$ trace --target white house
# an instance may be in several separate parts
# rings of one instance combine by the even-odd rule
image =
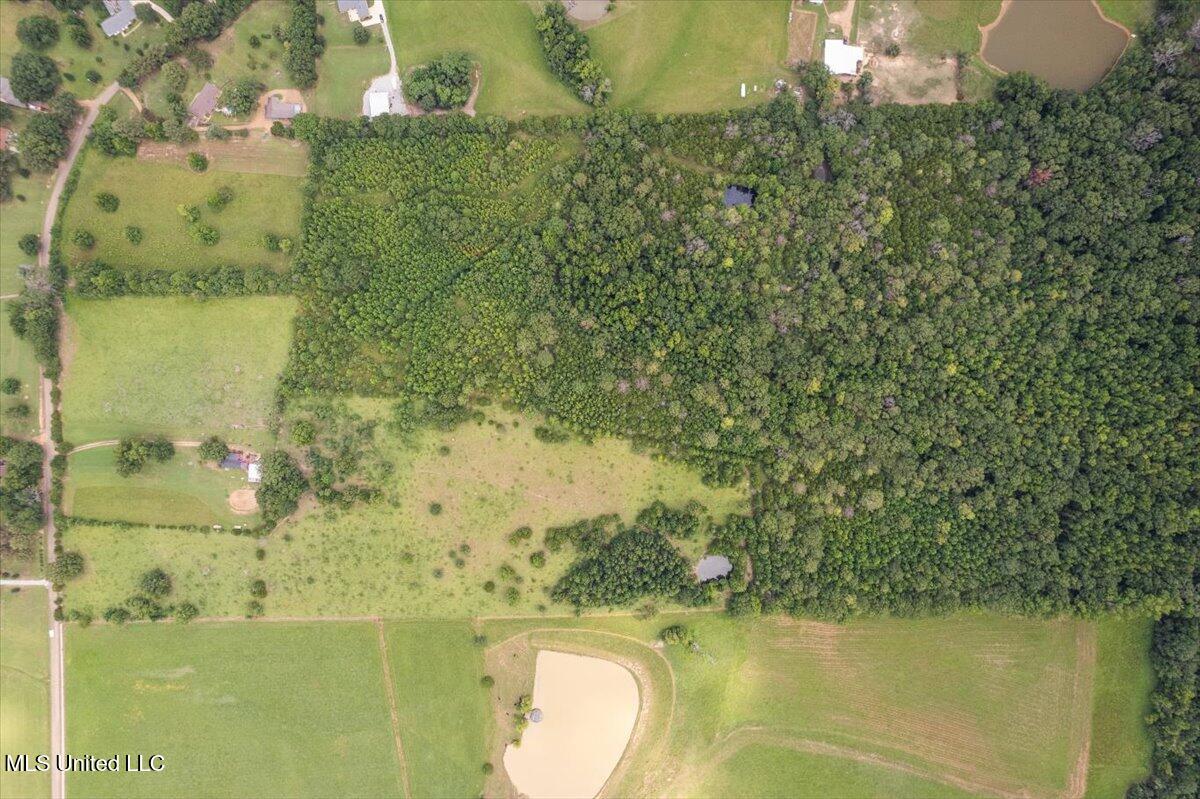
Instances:
[[[827,39],[824,43],[824,63],[832,74],[852,76],[858,74],[865,57],[863,47],[853,46],[840,39]]]

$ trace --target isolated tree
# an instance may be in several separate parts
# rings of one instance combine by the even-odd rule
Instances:
[[[28,256],[33,257],[37,255],[40,247],[40,237],[34,233],[27,233],[20,238],[18,246],[21,251]]]
[[[154,568],[142,574],[139,580],[139,588],[150,597],[161,598],[170,594],[172,589],[172,582],[170,577],[162,568]]]
[[[24,103],[41,102],[50,99],[61,84],[62,78],[55,62],[46,56],[38,53],[22,51],[12,57],[10,81],[13,94]]]
[[[230,452],[228,445],[220,438],[214,435],[201,443],[198,453],[202,461],[217,462],[222,461]]]
[[[21,42],[32,50],[41,51],[51,48],[59,41],[60,33],[58,24],[51,18],[40,15],[33,15],[21,19],[17,24],[17,37]]]

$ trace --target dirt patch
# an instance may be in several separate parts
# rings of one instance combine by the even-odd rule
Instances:
[[[209,158],[211,169],[220,171],[302,177],[307,174],[307,146],[301,142],[276,138],[263,131],[254,131],[246,138],[234,138],[228,141],[205,141],[185,147],[167,142],[141,142],[137,155],[138,160],[163,162],[185,167],[187,155],[192,152],[201,152]]]
[[[910,54],[902,53],[897,57],[873,56],[870,70],[875,77],[871,92],[876,103],[890,102],[903,104],[954,103],[957,97],[957,86],[956,82],[957,66],[954,58],[945,58],[932,61]]]
[[[791,12],[789,16],[787,64],[793,65],[812,60],[813,56],[814,41],[818,20],[818,13],[799,8],[806,0],[793,0]]]
[[[564,5],[569,17],[581,23],[596,23],[605,17],[609,12],[610,0],[564,0]]]
[[[255,490],[247,488],[237,489],[230,493],[228,500],[229,505],[232,511],[241,515],[249,515],[257,512],[259,508]]]

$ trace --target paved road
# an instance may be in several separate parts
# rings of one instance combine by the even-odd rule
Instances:
[[[51,755],[55,760],[66,753],[65,682],[65,625],[53,617],[59,594],[48,585],[48,630],[50,650],[51,734]],[[113,81],[96,99],[81,103],[86,109],[83,121],[72,135],[66,159],[59,166],[47,206],[42,228],[42,244],[38,256],[39,267],[49,268],[49,243],[62,191],[75,161],[100,110],[121,88]],[[51,437],[52,384],[43,371],[39,369],[41,394],[39,442],[43,449],[43,473],[42,488],[47,564],[56,561],[54,509],[51,500],[51,462],[56,448]],[[65,799],[65,772],[51,769],[51,799]]]

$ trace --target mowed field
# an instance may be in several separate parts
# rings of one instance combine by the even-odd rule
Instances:
[[[321,0],[318,4],[318,11],[326,20],[320,31],[326,42],[324,51],[317,64],[318,78],[317,85],[305,93],[307,110],[325,116],[356,118],[362,115],[362,98],[373,77],[387,74],[390,62],[380,26],[367,27],[372,39],[361,46],[353,41],[353,31],[359,24],[351,22],[346,14],[338,13],[335,0]],[[426,31],[424,35],[437,35],[431,31]]]
[[[481,85],[476,107],[479,113],[518,118],[528,115],[545,115],[581,113],[588,107],[549,71],[535,27],[533,6],[521,0],[467,0],[449,3],[432,0],[388,0],[386,14],[401,74],[414,65],[422,64],[450,51],[465,51],[481,65]]]
[[[36,265],[36,258],[27,255],[19,249],[19,242],[22,236],[29,233],[40,235],[50,189],[51,176],[33,172],[27,179],[18,174],[13,176],[13,198],[0,205],[0,295],[18,294],[25,285],[19,271],[22,265]]]
[[[97,258],[119,268],[198,269],[226,266],[283,268],[289,256],[285,253],[268,251],[261,242],[265,233],[297,239],[302,206],[301,179],[279,175],[232,172],[212,167],[200,174],[175,163],[137,158],[112,158],[90,149],[79,158],[82,164],[79,182],[65,213],[63,251],[69,263],[75,265]],[[215,228],[221,237],[214,246],[201,245],[189,232],[189,225],[176,209],[181,205],[194,205],[200,209],[200,223]],[[217,212],[207,205],[207,198],[223,186],[233,190],[233,201]],[[102,212],[94,196],[102,191],[116,195],[120,202],[117,212]],[[73,243],[72,238],[79,229],[91,232],[96,245],[88,251]],[[132,244],[124,234],[127,226],[141,227],[144,238],[140,244]]]
[[[262,521],[258,513],[240,514],[230,509],[229,498],[232,491],[254,487],[247,483],[246,471],[220,469],[200,461],[195,447],[176,447],[176,455],[165,463],[149,463],[139,473],[126,477],[119,476],[115,470],[114,447],[105,446],[70,455],[62,510],[69,516],[139,524],[255,526]]]
[[[764,102],[776,79],[794,80],[794,74],[786,67],[789,0],[711,0],[707,2],[656,2],[652,0],[624,0],[612,18],[586,30],[596,58],[602,63],[613,83],[612,105],[654,112],[703,112]],[[746,83],[746,98],[740,98],[741,83]]]
[[[20,382],[19,390],[15,395],[0,394],[0,430],[6,435],[27,438],[35,437],[39,429],[39,371],[33,349],[26,341],[19,339],[11,329],[9,315],[13,300],[2,300],[0,304],[0,379],[17,378]],[[28,409],[28,415],[15,415],[8,410],[23,405]]]
[[[41,588],[22,588],[17,593],[5,588],[0,596],[0,755],[48,753],[50,744],[48,607],[46,590]],[[0,782],[0,799],[27,799],[50,796],[50,773],[5,772]]]
[[[570,610],[553,604],[545,593],[576,556],[570,549],[548,555],[544,568],[533,568],[528,556],[542,549],[545,527],[615,512],[629,520],[657,498],[676,508],[697,499],[717,518],[746,507],[741,490],[705,488],[695,471],[633,452],[627,443],[613,439],[546,444],[533,437],[537,419],[497,411],[489,414],[502,425],[467,423],[450,432],[423,431],[408,442],[378,428],[377,442],[392,470],[371,480],[384,493],[377,501],[342,511],[314,508],[296,520],[287,520],[257,544],[266,550],[265,560],[255,561],[252,539],[186,531],[73,527],[66,533],[66,548],[82,551],[89,560],[88,572],[70,588],[69,604],[100,610],[125,598],[138,573],[155,566],[165,567],[206,616],[244,613],[250,576],[266,580],[270,594],[264,601],[267,616],[378,615],[393,617],[449,617]],[[535,528],[531,541],[508,544],[507,535],[524,524]],[[679,542],[689,558],[697,558],[708,541]],[[500,571],[506,563],[517,575],[506,580]],[[517,590],[512,602],[505,596],[509,587]],[[433,503],[441,505],[441,513],[429,512]]]
[[[135,752],[163,754],[166,768],[158,774],[78,773],[69,778],[73,796],[159,799],[201,796],[397,797],[403,795],[399,759],[391,724],[378,632],[374,624],[228,624],[105,626],[71,630],[67,640],[67,736],[73,752]]]
[[[134,434],[162,434],[170,438],[195,440],[216,434],[233,443],[259,447],[268,441],[267,425],[277,379],[287,356],[296,301],[289,297],[252,297],[201,301],[188,298],[125,298],[109,300],[70,299],[67,310],[62,412],[66,439],[76,445]]]

